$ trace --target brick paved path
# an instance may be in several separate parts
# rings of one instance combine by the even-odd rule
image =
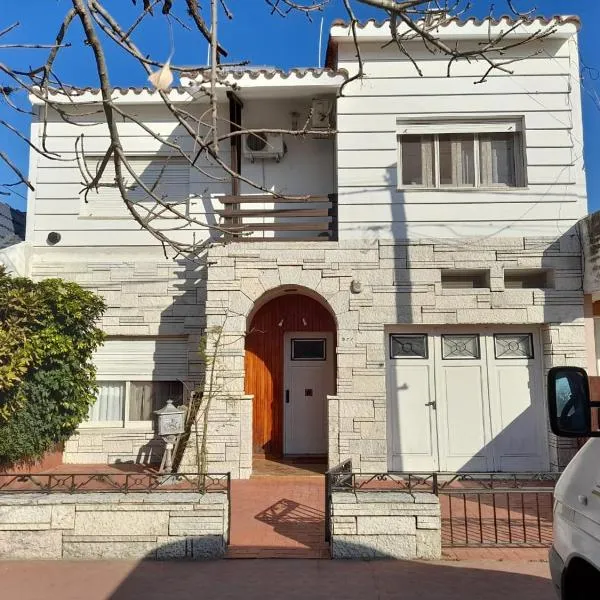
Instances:
[[[10,600],[193,600],[199,599],[222,600],[504,600],[556,600],[545,563],[496,561],[429,563],[390,561],[253,560],[243,561],[224,560],[205,563],[185,562],[54,562],[0,562],[0,598]]]
[[[231,501],[231,521],[230,542],[228,558],[280,558],[284,557],[307,558],[325,558],[329,556],[329,549],[324,540],[324,476],[311,476],[268,477],[256,477],[249,480],[232,480]]]

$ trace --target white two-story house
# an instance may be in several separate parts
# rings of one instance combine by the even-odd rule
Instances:
[[[251,475],[253,456],[323,456],[331,466],[349,457],[357,471],[543,471],[564,466],[572,450],[549,434],[545,409],[545,372],[554,365],[586,365],[586,313],[578,223],[587,213],[576,18],[534,19],[509,34],[517,41],[548,25],[554,29],[547,38],[512,48],[503,59],[519,59],[476,84],[489,66],[481,60],[457,61],[447,77],[448,57],[430,53],[419,40],[405,43],[423,74],[390,41],[389,23],[366,22],[356,29],[365,76],[343,85],[359,68],[349,24],[336,23],[331,27],[326,69],[237,71],[227,76],[236,89],[223,87],[219,110],[225,132],[232,113],[245,129],[298,129],[311,114],[312,126],[335,129],[334,135],[272,135],[265,141],[249,137],[224,148],[244,176],[285,197],[275,200],[207,163],[202,174],[170,156],[168,147],[129,120],[118,124],[131,163],[149,180],[164,169],[163,190],[188,198],[189,211],[216,225],[235,224],[245,235],[221,236],[215,231],[185,226],[177,235],[196,240],[212,235],[214,244],[197,258],[166,258],[160,243],[131,219],[116,190],[105,188],[83,200],[73,145],[82,128],[56,118],[47,123],[48,148],[75,160],[57,163],[32,154],[30,172],[35,188],[28,201],[27,241],[31,248],[30,274],[36,279],[53,276],[70,278],[106,297],[108,309],[101,323],[109,338],[96,357],[100,392],[88,420],[65,446],[65,462],[159,461],[163,445],[154,435],[152,414],[168,397],[183,398],[202,380],[204,365],[197,349],[204,332],[220,326],[222,334],[217,351],[217,392],[208,414],[208,454],[210,469],[242,478]],[[187,141],[156,93],[147,89],[116,89],[116,102],[169,140]],[[86,161],[93,166],[109,144],[96,92],[91,89],[73,99],[84,125]],[[512,23],[507,20],[452,22],[436,32],[451,45],[475,46]],[[168,93],[171,100],[199,113],[207,108],[194,93],[193,79]],[[192,443],[182,468],[194,468]],[[33,123],[32,138],[40,136],[41,119]],[[306,196],[302,202],[289,202],[289,196]]]

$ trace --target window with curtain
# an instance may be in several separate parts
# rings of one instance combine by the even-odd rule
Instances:
[[[131,382],[130,387],[131,392],[130,396],[128,418],[129,421],[145,421],[152,420],[154,411],[163,407],[166,403],[168,399],[172,399],[176,405],[181,404],[182,398],[182,387],[180,382]]]
[[[172,399],[177,406],[183,402],[183,383],[175,381],[102,381],[98,384],[97,400],[89,410],[88,423],[94,425],[127,426],[128,423],[151,423],[154,418],[154,411],[163,407],[168,399]]]
[[[98,382],[97,401],[91,406],[89,411],[88,420],[94,422],[115,422],[122,421],[125,401],[125,382]]]
[[[522,137],[520,131],[501,132],[487,131],[482,125],[482,131],[473,133],[399,134],[399,186],[440,189],[463,188],[514,188],[523,186],[525,170],[523,160]]]

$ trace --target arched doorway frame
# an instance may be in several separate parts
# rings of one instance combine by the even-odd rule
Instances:
[[[252,442],[253,454],[279,458],[284,455],[284,401],[289,401],[290,391],[284,400],[284,384],[287,345],[284,347],[284,339],[290,332],[322,334],[329,342],[330,361],[324,368],[331,369],[331,382],[324,385],[329,386],[323,399],[323,426],[326,448],[329,443],[327,438],[328,426],[327,396],[335,394],[337,375],[336,353],[338,324],[336,316],[326,299],[313,290],[298,285],[284,285],[267,291],[256,300],[246,319],[245,370],[245,393],[254,396],[253,407]]]

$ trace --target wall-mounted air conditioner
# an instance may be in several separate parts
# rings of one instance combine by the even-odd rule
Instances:
[[[243,151],[244,156],[253,162],[257,159],[270,159],[279,162],[283,157],[285,153],[285,148],[282,134],[276,133],[249,133],[244,136]]]

